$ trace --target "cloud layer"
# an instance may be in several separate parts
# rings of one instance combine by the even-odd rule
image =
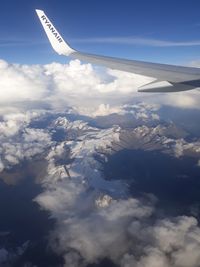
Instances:
[[[5,112],[5,105],[8,110],[9,103],[12,108],[20,102],[20,107],[29,102],[32,107],[45,106],[51,108],[62,109],[65,107],[71,107],[79,113],[96,116],[99,115],[106,115],[112,113],[116,113],[123,109],[123,104],[138,102],[139,101],[155,104],[163,104],[176,107],[185,108],[199,108],[199,101],[200,99],[199,92],[195,90],[188,92],[184,92],[169,94],[151,94],[137,93],[137,88],[153,80],[143,76],[112,70],[104,71],[104,69],[95,69],[89,64],[82,64],[77,60],[72,61],[67,65],[63,65],[56,63],[42,66],[38,65],[29,66],[25,65],[13,65],[1,60],[0,63],[1,76],[0,87],[0,101],[1,105],[0,112]]]

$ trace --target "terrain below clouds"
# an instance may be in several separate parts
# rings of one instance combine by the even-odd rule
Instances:
[[[15,206],[10,205],[12,199],[2,199],[2,203],[8,201],[9,211],[2,206],[2,212],[15,215],[14,221],[23,220],[23,212],[19,211],[20,199],[24,199],[24,191],[27,195],[27,213],[40,218],[45,224],[40,224],[40,238],[34,240],[34,223],[29,220],[26,235],[18,243],[14,241],[13,236],[21,236],[20,227],[13,227],[6,218],[0,225],[0,264],[4,266],[43,266],[51,261],[51,266],[78,266],[165,267],[198,267],[200,261],[199,252],[200,248],[199,205],[200,143],[197,122],[191,123],[191,118],[199,118],[199,95],[194,91],[180,94],[150,95],[143,95],[136,93],[138,86],[147,82],[149,78],[121,72],[97,69],[88,64],[82,64],[78,61],[71,61],[67,66],[56,63],[43,66],[38,65],[30,66],[11,64],[1,61],[0,66],[2,73],[0,99],[0,190],[6,187],[9,193],[16,192]],[[44,253],[38,255],[36,247],[40,247]],[[29,194],[36,185],[37,190]],[[26,182],[32,185],[25,188]],[[191,115],[183,117],[186,112]]]

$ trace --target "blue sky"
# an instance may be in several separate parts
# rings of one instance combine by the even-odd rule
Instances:
[[[140,60],[177,64],[186,64],[189,62],[200,59],[200,1],[196,0],[188,1],[176,1],[126,0],[103,0],[99,1],[95,0],[28,0],[1,0],[0,19],[0,58],[10,62],[30,64],[43,64],[55,61],[63,63],[67,61],[67,58],[57,56],[53,51],[41,27],[34,11],[36,8],[44,10],[65,39],[70,42],[73,47],[83,51],[94,53]]]

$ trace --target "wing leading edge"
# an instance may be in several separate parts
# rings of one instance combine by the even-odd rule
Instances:
[[[142,87],[140,87],[138,91],[143,92],[173,92],[189,90],[200,87],[200,69],[198,68],[187,67],[171,65],[154,63],[132,60],[123,59],[84,53],[77,51],[72,48],[67,44],[48,18],[42,10],[36,10],[38,16],[42,25],[53,48],[59,55],[69,56],[73,58],[89,62],[94,64],[106,66],[106,67],[123,71],[129,72],[146,76],[156,78],[156,82],[149,85],[148,84]],[[166,84],[161,86],[159,84],[160,81],[168,81],[167,86]]]

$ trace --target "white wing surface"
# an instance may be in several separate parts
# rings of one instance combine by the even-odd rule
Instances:
[[[143,92],[173,92],[189,90],[200,87],[200,68],[187,67],[171,65],[154,63],[132,60],[123,59],[104,56],[80,52],[73,49],[67,44],[42,10],[36,10],[38,16],[50,42],[53,48],[59,55],[63,55],[89,62],[94,64],[106,66],[106,67],[110,68],[142,75],[150,77],[156,78],[156,82],[149,85],[148,84],[142,87],[140,87],[138,91]],[[159,86],[159,81],[168,81],[168,84],[164,86]]]

